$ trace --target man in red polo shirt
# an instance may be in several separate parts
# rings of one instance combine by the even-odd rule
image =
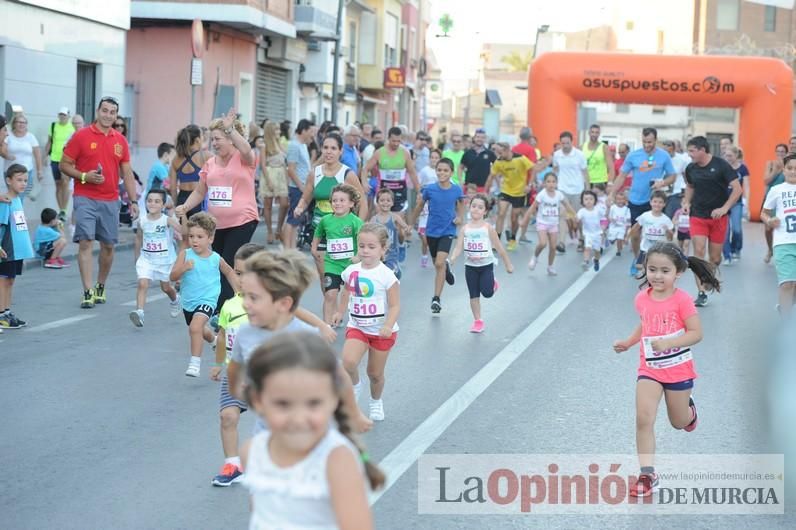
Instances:
[[[78,262],[84,290],[80,308],[91,308],[106,301],[105,283],[110,272],[114,255],[114,247],[118,240],[118,231],[120,202],[118,185],[121,173],[131,203],[130,207],[133,217],[138,216],[136,187],[130,162],[129,148],[125,137],[112,127],[118,115],[119,105],[115,98],[105,97],[99,101],[96,121],[88,127],[75,132],[65,147],[59,167],[62,173],[75,180],[73,203],[75,230],[73,241],[79,244]],[[96,284],[92,287],[93,270],[92,261],[93,243],[95,239],[100,242],[99,270]]]

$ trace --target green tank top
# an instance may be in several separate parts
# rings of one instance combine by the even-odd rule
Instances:
[[[599,183],[606,183],[608,179],[608,171],[602,142],[598,142],[597,148],[593,151],[589,150],[588,142],[582,146],[582,151],[587,161],[587,170],[589,175],[590,183],[596,184]]]
[[[379,163],[380,177],[382,181],[406,181],[406,161],[403,148],[400,148],[390,156],[386,147],[379,148]]]
[[[342,184],[345,180],[345,176],[349,169],[343,164],[341,168],[334,176],[328,176],[323,173],[323,165],[318,165],[315,170],[315,177],[313,197],[315,201],[315,208],[313,214],[313,223],[316,227],[322,217],[333,212],[331,204],[331,195],[332,191],[338,184]]]

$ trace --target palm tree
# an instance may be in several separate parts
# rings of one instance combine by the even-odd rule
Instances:
[[[509,67],[509,71],[518,72],[523,72],[529,69],[532,59],[532,55],[530,51],[522,55],[518,52],[515,51],[506,56],[501,57],[501,62],[505,64]]]

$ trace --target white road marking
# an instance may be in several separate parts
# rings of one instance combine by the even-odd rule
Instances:
[[[163,293],[153,295],[146,297],[146,303],[150,303],[168,297]],[[132,300],[134,301],[127,302],[120,304],[123,306],[135,307],[137,304],[137,300]]]
[[[86,314],[67,318],[32,327],[27,329],[28,332],[38,332],[50,330],[88,319],[94,318],[99,315],[96,313],[91,314]]]
[[[526,328],[499,352],[468,381],[425,420],[383,459],[378,464],[388,477],[383,489],[371,495],[369,504],[374,505],[471,404],[515,361],[522,355],[591,282],[599,273],[591,271],[583,274]],[[602,268],[614,258],[610,253],[601,260]]]

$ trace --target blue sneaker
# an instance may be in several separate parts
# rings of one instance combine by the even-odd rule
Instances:
[[[219,316],[220,315],[216,314],[209,319],[209,325],[214,332],[214,333],[218,333],[219,329]]]
[[[401,263],[405,262],[406,258],[406,247],[407,247],[406,243],[402,243],[398,248],[398,259],[399,263]]]
[[[630,268],[630,276],[636,277],[638,274],[638,270],[637,265],[635,260],[631,263]]]
[[[213,478],[212,483],[214,486],[227,487],[242,480],[243,474],[239,467],[233,464],[229,463],[223,466],[221,473]]]

